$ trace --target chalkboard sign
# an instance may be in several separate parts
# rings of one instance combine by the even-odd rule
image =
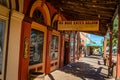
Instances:
[[[38,30],[32,29],[31,34],[31,38],[30,51],[30,59],[29,64],[32,65],[40,63],[42,63],[43,59],[42,61],[43,57],[43,51],[44,37],[44,32],[42,32]]]

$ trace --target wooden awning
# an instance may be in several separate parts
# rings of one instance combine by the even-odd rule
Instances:
[[[73,20],[71,21],[76,20],[98,20],[99,18],[100,24],[100,31],[94,31],[96,32],[92,31],[88,33],[91,33],[104,36],[106,33],[108,29],[108,27],[112,27],[112,22],[115,15],[116,9],[117,9],[117,5],[119,0],[47,0],[45,1],[51,3],[51,5],[53,5],[60,13],[61,14],[68,20]]]

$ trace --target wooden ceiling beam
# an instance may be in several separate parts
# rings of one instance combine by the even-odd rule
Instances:
[[[107,24],[110,24],[114,15],[115,11],[117,7],[117,1],[119,0],[45,0],[50,3],[59,11],[60,11],[61,14],[67,18],[67,20],[86,20],[84,19],[88,20],[99,19],[100,23],[100,31],[93,32],[89,32],[87,33],[91,33],[103,36],[106,35],[107,30],[108,28]]]
[[[101,3],[106,4],[116,4],[118,2],[114,0],[68,0],[71,2],[76,2],[89,3],[98,3],[101,4],[99,3],[103,4]],[[67,0],[60,0],[63,1],[69,1]],[[52,1],[53,0],[51,0],[51,1]]]
[[[98,8],[102,10],[114,10],[115,8],[114,6],[115,6],[115,4],[114,5],[111,4],[111,5],[109,5],[107,3],[103,5],[98,5],[99,4],[91,3],[91,2],[80,2],[78,1],[76,2],[74,1],[74,2],[70,2],[70,1],[61,1],[63,6],[64,4],[67,5],[68,4],[68,5],[79,6],[79,7],[82,7],[85,8],[85,7],[87,8],[90,9],[90,8]],[[102,4],[102,3],[101,4]],[[111,6],[112,5],[112,6]]]
[[[67,3],[65,6],[61,5],[58,6],[61,7],[65,7],[63,8],[68,7],[69,9],[72,8],[72,9],[75,8],[73,9],[84,11],[82,10],[86,11],[97,12],[103,13],[107,13],[112,14],[113,13],[115,9],[114,7],[114,10],[108,10],[108,8],[100,10],[99,8],[91,7],[90,6],[88,7],[85,6],[83,7],[71,5],[67,5]]]
[[[84,14],[77,13],[68,11],[63,11],[62,13],[66,15],[70,14],[69,15],[69,16],[72,15],[78,16],[77,17],[77,18],[81,17],[85,17],[86,19],[88,18],[91,19],[89,18],[93,19],[101,19],[110,20],[112,18],[108,17],[100,16],[100,18],[96,15],[92,15]]]
[[[106,17],[105,16],[112,18],[111,17],[113,16],[111,12],[111,14],[103,12],[98,11],[100,12],[93,12],[89,11],[85,10],[87,11],[83,10],[81,10],[73,9],[68,7],[64,7],[62,8],[64,11],[77,12],[80,14],[84,14],[93,15],[98,15]],[[71,9],[71,10],[70,11],[70,9]]]

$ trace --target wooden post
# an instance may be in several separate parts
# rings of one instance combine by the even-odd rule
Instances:
[[[118,46],[117,57],[117,61],[116,68],[117,66],[116,71],[116,78],[119,80],[120,78],[120,4],[118,4]]]
[[[61,43],[60,48],[60,66],[58,67],[63,67],[64,65],[64,44],[65,40],[64,33],[61,33],[61,37],[60,42]]]
[[[78,43],[77,39],[78,41],[77,31],[75,31],[75,48],[74,57],[74,61],[78,60],[77,59],[77,51],[78,53],[77,49],[78,51],[78,45],[77,41]]]
[[[103,57],[104,61],[104,65],[106,65],[106,48],[107,40],[105,36],[104,39],[104,52]]]
[[[103,54],[104,58],[105,60],[106,58],[106,48],[107,40],[105,36],[104,39],[104,56]]]
[[[29,60],[30,48],[30,38],[31,28],[31,24],[29,22],[23,21],[22,26],[21,40],[20,45],[21,43],[20,48],[20,52],[19,65],[19,74],[18,78],[20,78],[17,80],[28,80],[28,76],[29,76],[28,72],[29,72],[28,68],[29,64]],[[24,49],[25,51],[25,41],[28,40],[28,50],[27,48],[28,52],[26,55],[25,53]]]
[[[76,38],[75,35],[76,37],[76,32],[74,32],[74,48],[73,59],[75,63],[75,49],[76,51],[75,46],[75,42]]]
[[[80,56],[80,50],[79,52],[80,47],[80,43],[81,45],[80,40],[80,32],[78,32],[77,35],[78,39],[77,37],[77,60],[79,60]]]
[[[46,55],[46,62],[45,73],[48,74],[50,73],[50,61],[51,61],[50,57],[51,45],[52,35],[52,31],[48,29],[47,32],[47,43],[46,48],[47,46]]]
[[[68,55],[67,59],[68,59],[67,63],[70,64],[70,31],[69,34],[69,41],[68,39],[69,45],[67,49],[67,54],[68,52],[67,57]]]
[[[109,67],[113,66],[112,65],[112,29],[110,29],[110,46],[109,59]]]

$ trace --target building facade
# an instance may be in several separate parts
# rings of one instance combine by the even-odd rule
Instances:
[[[0,80],[28,80],[29,74],[31,72],[35,71],[39,71],[47,74],[56,69],[63,66],[63,57],[64,47],[63,49],[64,43],[64,36],[61,32],[57,30],[57,22],[60,20],[67,20],[60,14],[59,14],[57,10],[52,7],[49,3],[47,3],[43,0],[0,0],[0,47]]]
[[[42,72],[46,74],[47,74],[56,69],[63,66],[75,61],[75,60],[78,56],[79,50],[79,46],[81,45],[80,38],[81,40],[80,35],[81,36],[79,32],[70,32],[58,31],[57,28],[57,22],[60,21],[66,20],[64,16],[59,13],[52,5],[44,0],[0,0],[0,80],[28,80],[30,72]]]

